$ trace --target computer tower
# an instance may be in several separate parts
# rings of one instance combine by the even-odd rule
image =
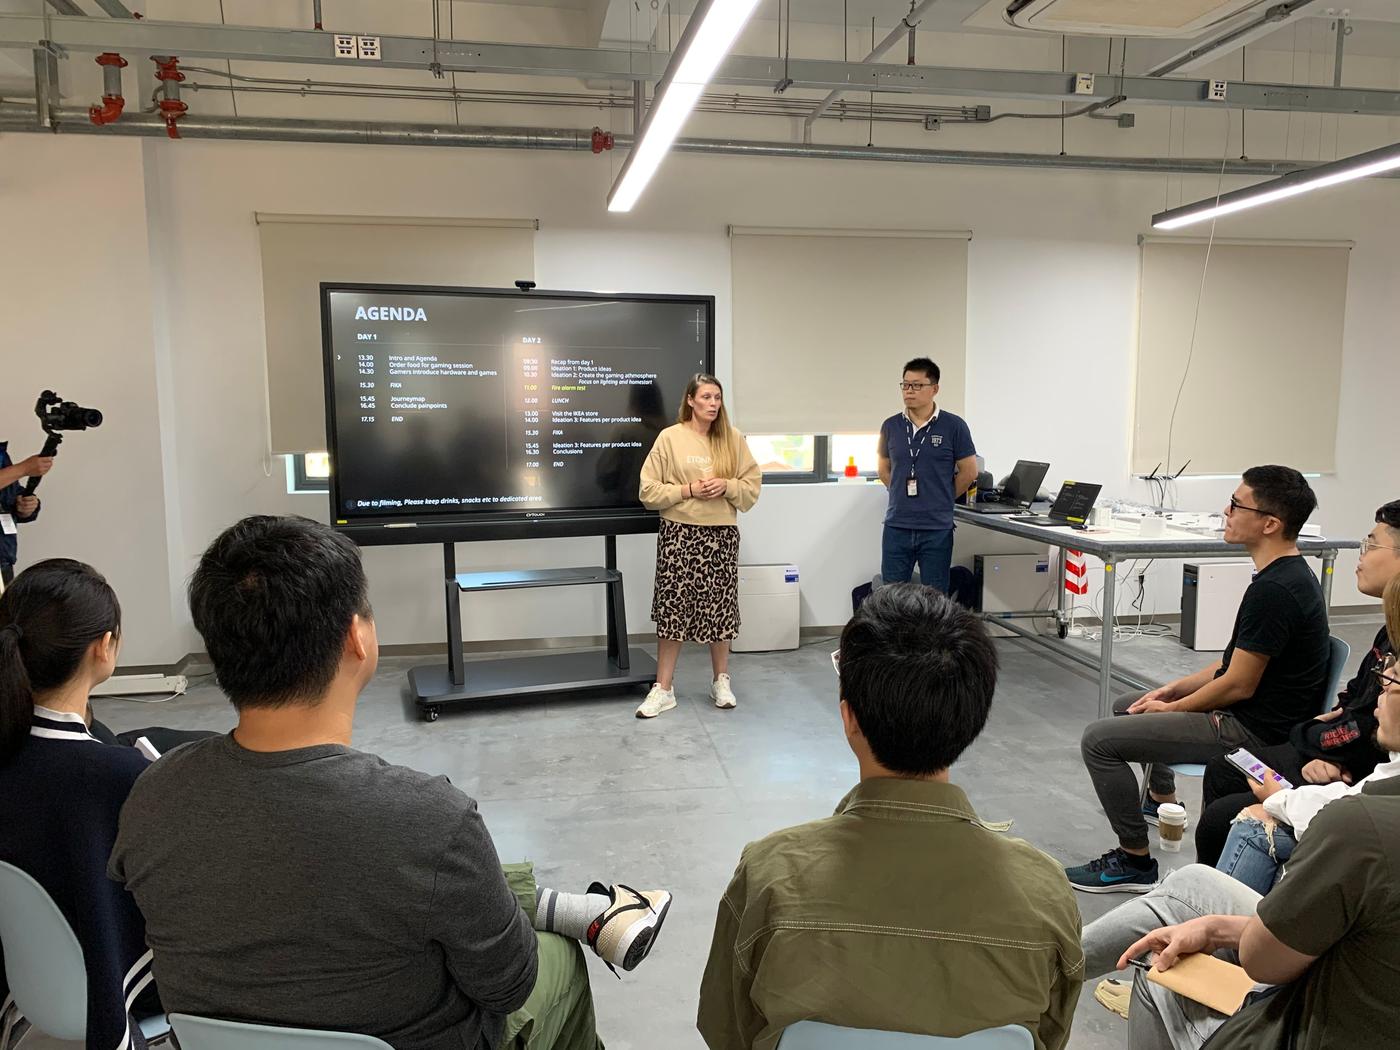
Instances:
[[[1187,563],[1183,567],[1180,634],[1182,644],[1196,651],[1222,651],[1229,643],[1240,602],[1253,577],[1254,565],[1249,559],[1228,559],[1197,564]]]

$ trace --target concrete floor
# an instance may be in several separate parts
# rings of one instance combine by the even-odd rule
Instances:
[[[856,779],[856,765],[840,732],[835,681],[828,654],[836,642],[822,640],[790,653],[734,656],[732,668],[739,707],[726,713],[708,703],[708,662],[700,649],[686,648],[677,679],[678,708],[648,723],[631,716],[640,695],[551,701],[446,713],[433,725],[419,720],[407,692],[405,659],[386,660],[360,703],[354,743],[391,761],[445,775],[479,801],[502,858],[534,860],[542,884],[579,891],[594,879],[670,889],[677,900],[656,951],[641,968],[618,982],[595,958],[591,963],[601,1033],[611,1050],[702,1048],[694,1026],[700,975],[707,955],[716,907],[744,844],[774,829],[827,815]],[[1096,679],[1092,673],[1014,640],[999,641],[1002,671],[989,727],[953,772],[984,818],[1015,820],[1015,832],[1064,862],[1081,862],[1109,848],[1111,837],[1082,768],[1078,746],[1081,727],[1096,715]],[[202,679],[184,696],[158,706],[98,699],[96,714],[116,730],[151,725],[227,730],[235,719],[211,679]],[[1183,649],[1174,638],[1139,638],[1116,647],[1120,664],[1154,681],[1197,670],[1213,657]],[[1078,1050],[1119,1050],[1126,1045],[1125,1024],[1095,1003],[1086,987],[1070,1045]],[[1333,630],[1352,644],[1355,662],[1378,628],[1376,618],[1341,617]],[[1082,896],[1085,922],[1122,900],[1115,896]],[[1199,805],[1199,785],[1185,780],[1181,793],[1194,817]],[[1166,867],[1192,862],[1190,842]]]

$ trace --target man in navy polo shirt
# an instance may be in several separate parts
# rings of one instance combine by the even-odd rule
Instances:
[[[889,503],[884,522],[881,575],[884,583],[910,582],[916,560],[923,584],[947,593],[954,531],[953,504],[972,484],[977,474],[976,452],[968,426],[961,417],[938,409],[935,399],[939,389],[940,369],[932,360],[921,356],[905,364],[901,385],[905,411],[883,421],[878,448],[879,477],[889,490]]]

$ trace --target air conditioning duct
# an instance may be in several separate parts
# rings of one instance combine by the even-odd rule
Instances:
[[[1271,0],[1011,0],[1004,8],[1005,21],[1015,27],[1057,34],[1182,38],[1197,36],[1242,14],[1266,7]]]

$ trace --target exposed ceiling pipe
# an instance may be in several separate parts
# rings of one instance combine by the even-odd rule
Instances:
[[[180,120],[181,138],[199,139],[578,151],[592,150],[592,129],[466,126],[374,122],[214,117],[188,114]],[[673,148],[683,152],[717,155],[845,160],[1123,172],[1220,174],[1222,166],[1218,159],[1090,156],[806,144],[720,139],[679,139]],[[40,127],[29,114],[7,114],[0,108],[0,132],[53,132],[126,136],[167,136],[165,119],[156,113],[127,114],[120,122],[101,129],[88,122],[86,110],[64,107],[52,110],[52,127]],[[1293,161],[1229,160],[1223,170],[1227,175],[1274,176],[1315,166],[1312,162]],[[617,148],[630,148],[634,137],[619,133],[614,136]]]
[[[108,52],[97,56],[96,63],[102,68],[104,80],[104,89],[101,104],[89,107],[89,118],[94,125],[104,125],[112,123],[120,117],[123,111],[125,100],[122,93],[122,82],[121,69],[129,65],[119,54]]]
[[[47,0],[47,3],[58,13],[62,15],[82,17],[85,16],[85,12],[72,0]]]
[[[133,13],[119,0],[95,0],[95,3],[107,14],[113,18],[134,18]]]
[[[1314,0],[1288,0],[1270,7],[1259,18],[1193,48],[1148,70],[1145,76],[1160,77],[1179,70],[1196,68],[1206,60],[1218,58],[1221,51],[1227,47],[1248,45],[1253,39],[1272,31],[1275,25],[1288,19],[1298,10],[1314,2]]]
[[[923,15],[938,0],[920,0],[903,19],[861,62],[866,63],[874,62],[886,53],[907,34],[909,39],[909,64],[913,65],[914,47],[914,32]],[[805,118],[803,132],[804,142],[810,142],[812,129],[815,123],[837,100],[844,92],[840,90],[833,90],[821,100]]]

